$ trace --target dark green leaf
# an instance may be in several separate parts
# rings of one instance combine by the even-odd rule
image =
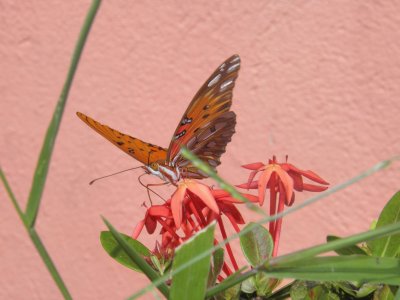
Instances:
[[[133,248],[130,244],[126,242],[123,236],[104,218],[103,219],[104,222],[109,229],[114,238],[123,249],[129,257],[142,271],[152,282],[158,280],[160,277],[152,267],[143,259],[141,254],[137,252],[135,248]],[[157,285],[157,287],[164,296],[168,298],[169,294],[169,289],[165,282],[162,282]]]
[[[400,253],[400,233],[392,235],[377,239],[370,242],[369,245],[374,256],[393,257]],[[378,220],[376,227],[377,228],[387,225],[400,222],[400,192],[397,192],[390,200],[386,205],[382,211]]]
[[[362,249],[356,245],[352,245],[347,247],[335,250],[336,253],[340,255],[366,255],[366,252]],[[339,237],[330,235],[328,236],[327,237],[327,242],[330,242],[335,240],[342,239]]]
[[[119,244],[110,231],[103,231],[100,236],[100,240],[103,247],[106,252],[113,258],[118,262],[125,266],[138,272],[142,272],[140,268],[135,264],[129,256]],[[149,249],[147,248],[141,243],[124,234],[120,233],[123,238],[131,247],[133,249],[139,254],[145,257],[150,257],[151,253]]]
[[[211,259],[212,258],[211,268],[208,282],[207,287],[211,287],[211,286],[215,285],[217,278],[221,271],[223,266],[224,260],[224,250],[220,248],[213,252]]]
[[[198,233],[184,244],[176,250],[172,268],[173,275],[170,295],[170,299],[179,300],[184,300],[188,299],[193,300],[202,300],[205,298],[206,288],[210,267],[210,255],[207,256],[195,262],[190,262],[193,258],[202,253],[210,250],[213,246],[215,224],[213,224]]]
[[[247,232],[240,236],[240,244],[243,252],[246,258],[250,264],[254,267],[262,264],[272,255],[273,247],[273,241],[269,231],[259,224],[251,222],[244,228],[252,227],[251,231]]]

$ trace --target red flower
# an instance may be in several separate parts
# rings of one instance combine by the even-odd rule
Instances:
[[[226,240],[227,236],[222,216],[225,215],[237,233],[240,231],[239,225],[246,223],[241,214],[235,205],[244,203],[231,197],[228,192],[221,190],[214,190],[207,186],[195,180],[182,180],[173,194],[170,199],[161,205],[153,205],[148,208],[144,219],[137,224],[133,234],[134,239],[138,238],[144,227],[149,234],[153,234],[157,228],[157,224],[161,224],[160,236],[161,234],[161,243],[157,243],[153,253],[158,256],[164,253],[170,256],[173,252],[175,248],[212,222],[216,221],[221,232],[222,237]],[[239,269],[229,243],[225,246],[231,262],[235,270]],[[258,197],[253,195],[243,194],[249,201],[258,202]],[[233,273],[225,262],[222,269],[227,276]],[[215,240],[216,245],[219,242]]]
[[[283,211],[285,205],[290,206],[294,203],[295,197],[294,190],[299,191],[307,191],[320,192],[325,190],[329,187],[303,183],[303,177],[305,177],[320,184],[326,185],[330,184],[315,173],[309,170],[305,171],[299,169],[293,165],[288,163],[277,163],[275,155],[271,161],[270,159],[268,164],[264,164],[260,162],[244,165],[244,168],[252,170],[249,176],[248,182],[237,186],[241,188],[254,189],[258,189],[258,194],[260,206],[264,203],[266,189],[270,189],[270,215],[274,215]],[[279,219],[273,222],[270,222],[269,229],[274,241],[274,250],[273,255],[276,256],[277,252],[280,233],[282,223],[282,219]],[[258,180],[254,180],[256,175],[261,172]],[[276,207],[278,203],[278,209]]]

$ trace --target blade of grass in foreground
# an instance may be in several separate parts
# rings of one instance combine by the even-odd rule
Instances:
[[[101,0],[93,0],[83,25],[81,31],[72,59],[67,78],[62,91],[46,135],[37,166],[34,177],[30,195],[28,201],[26,213],[24,214],[18,203],[4,174],[0,167],[0,178],[4,185],[9,196],[31,239],[48,270],[59,289],[65,299],[72,299],[70,294],[41,240],[34,227],[35,222],[39,207],[41,197],[46,179],[48,168],[56,137],[67,98],[78,63],[89,32],[101,2]]]
[[[318,255],[353,245],[362,242],[378,238],[384,236],[398,233],[400,230],[400,223],[388,225],[374,230],[368,231],[358,234],[337,240],[305,249],[281,256],[275,257],[269,260],[268,264],[265,268],[262,266],[254,269],[239,276],[225,284],[225,281],[219,285],[208,290],[206,296],[210,297],[217,294],[223,290],[243,281],[243,280],[256,274],[258,270],[263,270],[267,272],[276,268],[278,269],[280,265],[287,265],[296,266],[296,264],[301,265],[303,261],[314,258]],[[285,276],[285,278],[292,278],[297,279],[294,270],[292,276]],[[351,257],[340,256],[345,259],[351,259]],[[299,276],[299,279],[305,278]],[[354,278],[355,281],[358,278]]]
[[[25,215],[27,224],[29,227],[33,227],[37,216],[44,187],[55,142],[56,136],[57,135],[65,106],[75,73],[88,35],[92,24],[101,2],[101,0],[94,0],[92,3],[87,15],[74,51],[67,77],[60,95],[43,143],[40,155],[38,160],[28,201]]]

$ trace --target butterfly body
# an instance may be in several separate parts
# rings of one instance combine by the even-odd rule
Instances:
[[[214,168],[220,164],[220,158],[235,131],[236,115],[230,109],[232,102],[232,92],[240,67],[240,59],[238,55],[233,55],[217,68],[196,94],[186,110],[173,135],[168,149],[163,148],[143,141],[118,131],[91,118],[79,112],[77,113],[78,117],[93,129],[129,155],[144,164],[143,168],[146,172],[175,185],[183,178],[201,179],[208,176],[198,169],[189,161],[180,155],[180,147],[185,146],[202,160]]]

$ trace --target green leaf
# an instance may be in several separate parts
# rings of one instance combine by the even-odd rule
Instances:
[[[208,282],[207,287],[211,287],[211,286],[215,285],[217,278],[221,271],[223,266],[224,260],[224,250],[221,248],[213,252],[212,257],[211,270],[210,270]]]
[[[113,258],[118,262],[127,267],[136,271],[142,272],[140,268],[132,260],[129,256],[119,244],[110,231],[103,231],[100,236],[100,240],[103,247],[106,252]],[[120,234],[123,238],[131,247],[133,249],[139,254],[146,257],[150,257],[151,253],[148,248],[138,241],[131,238],[131,237],[121,233]]]
[[[308,291],[307,283],[303,281],[296,281],[291,287],[290,291],[290,295],[292,300],[301,300],[306,298],[308,294],[309,290]]]
[[[398,288],[395,296],[395,300],[400,300],[400,288]]]
[[[372,257],[361,255],[363,256],[350,256],[316,257],[299,261],[290,262],[272,266],[266,266],[264,270],[269,276],[279,278],[293,278],[301,280],[320,281],[341,281],[345,280],[354,281],[390,284],[397,285],[400,281],[400,273],[399,271],[400,259],[396,258],[382,257]]]
[[[198,233],[186,242],[176,250],[172,268],[172,272],[175,274],[172,279],[172,284],[170,294],[170,299],[179,300],[184,300],[188,299],[193,300],[203,300],[205,296],[207,283],[210,267],[210,260],[211,254],[194,263],[185,268],[184,267],[192,258],[201,253],[209,250],[213,247],[215,223],[214,223]],[[181,269],[179,272],[177,268]]]
[[[239,284],[237,284],[225,290],[216,296],[217,299],[220,300],[239,300],[240,298],[241,285]]]
[[[382,238],[374,240],[369,243],[373,256],[393,257],[400,253],[400,234],[395,234]],[[400,222],[400,192],[397,192],[390,200],[386,205],[382,211],[379,217],[376,227],[377,228],[390,224],[396,223]]]
[[[379,288],[379,289],[375,291],[373,300],[394,300],[394,296],[389,286],[387,285],[383,285],[383,286]]]
[[[352,245],[347,247],[335,250],[336,253],[343,256],[344,255],[366,255],[366,252],[362,249],[356,245]],[[328,236],[327,237],[327,242],[336,241],[334,240],[342,239],[339,237],[330,235]]]
[[[137,252],[135,248],[133,248],[117,230],[104,218],[103,219],[104,222],[109,229],[114,238],[122,248],[129,257],[142,271],[152,282],[160,278],[159,274],[143,259],[141,254]],[[165,282],[161,282],[157,287],[164,296],[168,298],[169,294],[169,289]]]
[[[243,252],[248,262],[254,267],[262,264],[272,255],[273,247],[273,241],[271,236],[268,230],[261,225],[256,223],[250,222],[245,228],[252,227],[251,231],[247,232],[240,236],[240,244]]]
[[[255,278],[253,277],[249,277],[251,278],[248,278],[241,283],[241,290],[243,293],[250,294],[254,293],[256,291]]]

